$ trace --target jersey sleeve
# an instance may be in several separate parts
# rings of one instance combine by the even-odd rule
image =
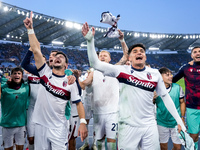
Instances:
[[[33,55],[32,51],[28,50],[28,51],[23,59],[21,63],[21,66],[27,71],[34,75],[39,76],[36,66],[32,66],[30,63],[31,56]]]
[[[184,97],[185,95],[181,86],[180,87],[180,95],[179,99],[185,98]]]
[[[45,62],[44,65],[40,68],[38,70],[39,76],[42,77],[45,73],[47,71],[51,71],[51,70],[47,64]]]
[[[117,77],[119,74],[120,73],[116,67],[116,66],[103,62],[101,62],[98,58],[95,50],[94,41],[94,37],[91,32],[90,30],[87,35],[85,37],[87,41],[87,50],[89,62],[91,67],[92,67],[97,70],[101,72],[105,75],[113,77]]]
[[[158,71],[158,77],[159,75],[158,80],[158,82],[156,87],[156,91],[159,96],[160,96],[164,95],[168,93],[164,84],[164,82],[160,73]]]
[[[77,103],[81,101],[81,97],[80,96],[78,87],[76,83],[72,83],[74,84],[70,85],[71,99],[72,103]]]
[[[180,68],[178,72],[177,71],[177,75],[176,73],[175,76],[173,78],[172,82],[174,83],[181,79],[183,76],[184,78],[184,70],[186,66],[186,64],[181,67]]]

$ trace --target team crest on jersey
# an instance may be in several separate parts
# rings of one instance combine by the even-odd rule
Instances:
[[[148,72],[147,75],[147,77],[150,81],[152,79],[152,75]]]
[[[66,87],[67,85],[67,81],[64,81],[63,83],[63,87]]]
[[[135,72],[133,71],[135,70],[131,70],[131,73]]]
[[[190,72],[193,72],[193,69],[191,67]]]

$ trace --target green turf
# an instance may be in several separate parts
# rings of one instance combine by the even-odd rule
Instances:
[[[184,78],[181,79],[176,83],[179,84],[182,88],[185,93],[185,85]]]

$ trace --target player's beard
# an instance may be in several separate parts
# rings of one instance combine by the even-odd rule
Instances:
[[[56,70],[61,70],[62,68],[62,66],[54,66],[52,67]]]

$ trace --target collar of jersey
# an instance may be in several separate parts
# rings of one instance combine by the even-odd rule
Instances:
[[[65,77],[65,75],[57,75],[53,73],[51,74],[57,77],[61,77],[59,78]]]
[[[200,62],[194,62],[194,66],[199,66],[200,64]]]
[[[144,67],[143,69],[138,69],[134,68],[131,64],[131,69],[135,70],[136,71],[143,71],[147,68]]]

